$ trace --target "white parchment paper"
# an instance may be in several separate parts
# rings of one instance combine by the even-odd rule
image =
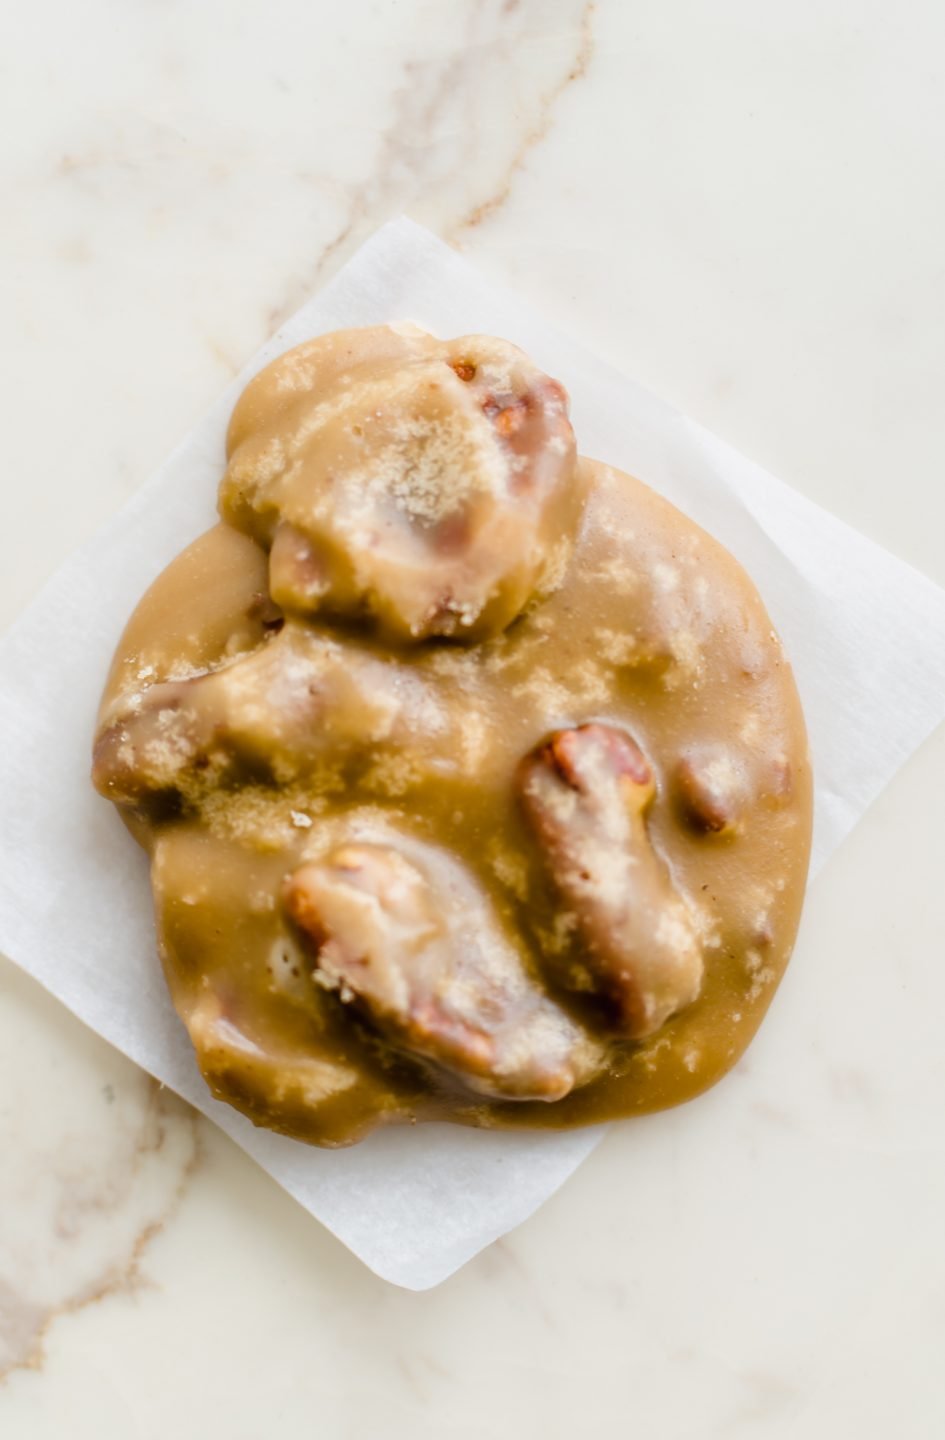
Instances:
[[[213,522],[226,422],[236,396],[251,375],[280,352],[314,334],[345,326],[409,319],[444,336],[479,331],[509,337],[567,385],[581,451],[632,472],[672,500],[732,550],[755,578],[794,663],[810,731],[817,780],[814,873],[910,754],[945,716],[945,592],[808,501],[550,327],[509,293],[487,283],[453,251],[413,223],[401,219],[381,229],[322,293],[302,308],[253,360],[202,422],[110,525],[68,561],[0,644],[0,947],[100,1034],[222,1126],[301,1203],[381,1276],[412,1289],[431,1287],[527,1216],[555,1191],[598,1142],[599,1129],[559,1135],[491,1134],[438,1125],[378,1134],[351,1151],[322,1152],[261,1131],[209,1097],[166,994],[155,950],[146,862],[109,806],[94,794],[88,779],[90,743],[98,698],[120,629],[146,586],[182,547]]]

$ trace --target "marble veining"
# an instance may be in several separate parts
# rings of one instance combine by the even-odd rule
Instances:
[[[391,119],[380,137],[377,155],[368,177],[351,191],[341,228],[322,248],[310,269],[295,279],[291,292],[268,312],[265,323],[274,331],[375,228],[378,216],[408,210],[422,220],[429,206],[435,206],[443,232],[453,243],[501,208],[531,149],[549,135],[557,103],[567,88],[585,76],[593,54],[594,0],[549,6],[540,0],[475,0],[469,5],[453,7],[459,30],[450,49],[404,60],[401,79],[390,97]],[[512,122],[502,90],[506,85],[513,90]]]
[[[383,221],[403,209],[464,248],[572,331],[799,487],[943,581],[941,376],[945,371],[945,211],[939,173],[945,126],[945,10],[928,0],[885,12],[852,0],[629,5],[617,0],[378,0],[131,4],[41,0],[12,14],[0,70],[0,157],[6,205],[0,243],[4,449],[0,623],[9,622],[69,550],[117,509],[269,333]],[[541,1212],[432,1293],[409,1295],[376,1280],[220,1134],[107,1048],[8,962],[0,960],[0,1433],[4,1440],[192,1440],[223,1429],[230,1440],[486,1435],[504,1440],[634,1428],[664,1440],[932,1437],[945,1433],[945,1268],[940,1237],[945,1171],[941,880],[945,841],[935,805],[945,758],[941,733],[910,764],[830,866],[812,895],[797,955],[760,1039],[726,1084],[686,1110],[618,1128]]]
[[[554,120],[555,106],[568,87],[586,76],[594,51],[593,21],[597,6],[595,0],[588,0],[581,13],[576,46],[570,65],[555,84],[542,96],[538,114],[535,120],[525,131],[500,183],[492,193],[479,201],[446,232],[446,237],[454,244],[461,244],[464,231],[471,229],[495,214],[510,196],[513,183],[517,174],[525,165],[529,151],[545,139]],[[511,5],[507,3],[504,8],[505,13],[518,6],[519,0],[514,0]]]
[[[44,1356],[44,1339],[55,1321],[115,1294],[133,1294],[149,1283],[145,1262],[149,1246],[173,1214],[198,1163],[197,1118],[190,1108],[69,1019],[62,1046],[58,1042],[62,1019],[54,1002],[36,993],[38,987],[3,962],[0,996],[0,1082],[4,1131],[13,1127],[17,1116],[30,1110],[30,1096],[44,1089],[55,1103],[36,1117],[28,1130],[5,1138],[0,1189],[0,1382],[20,1367],[40,1369]]]

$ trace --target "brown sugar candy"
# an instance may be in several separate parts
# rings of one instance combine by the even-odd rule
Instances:
[[[124,632],[102,700],[93,777],[149,853],[163,969],[210,1089],[260,1124],[320,1145],[350,1144],[377,1125],[443,1119],[479,1126],[569,1127],[678,1104],[708,1087],[730,1068],[753,1036],[788,960],[799,920],[810,845],[811,779],[804,725],[790,668],[753,585],[724,549],[639,481],[577,455],[565,391],[508,342],[476,335],[444,343],[410,326],[325,335],[284,355],[249,383],[231,418],[218,524],[174,561],[146,594]]]

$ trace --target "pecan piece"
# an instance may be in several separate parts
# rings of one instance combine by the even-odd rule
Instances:
[[[732,834],[737,830],[748,797],[748,782],[744,767],[727,746],[707,746],[684,754],[676,765],[673,778],[677,803],[684,816],[696,829],[715,834]]]
[[[94,746],[93,781],[100,792],[119,804],[134,805],[150,796],[198,789],[209,774],[218,782],[237,768],[258,776],[281,778],[300,774],[332,752],[343,760],[353,749],[417,731],[410,707],[421,702],[420,687],[405,683],[386,662],[288,624],[256,650],[220,668],[179,681],[157,684],[137,694],[121,698],[103,724]]]
[[[502,632],[549,583],[577,526],[583,501],[565,392],[514,346],[484,336],[441,342],[419,331],[395,332],[379,327],[313,342],[280,358],[253,380],[239,403],[231,425],[229,466],[220,491],[222,514],[270,549],[270,590],[278,605],[306,617],[317,612],[372,627],[390,642],[415,643],[436,635],[476,641]]]
[[[313,950],[316,978],[399,1047],[448,1071],[479,1093],[504,1099],[553,1101],[562,1097],[587,1077],[594,1053],[586,1035],[529,978],[516,952],[498,931],[481,903],[471,905],[468,893],[456,901],[456,876],[435,888],[419,866],[391,846],[351,842],[335,849],[322,860],[306,863],[290,876],[284,891],[285,907]]]
[[[573,915],[592,987],[611,1006],[617,1030],[634,1039],[650,1034],[699,994],[703,964],[703,949],[695,916],[651,844],[645,817],[654,797],[655,784],[650,766],[635,740],[615,727],[596,723],[557,732],[526,759],[518,777],[525,813],[562,902]]]

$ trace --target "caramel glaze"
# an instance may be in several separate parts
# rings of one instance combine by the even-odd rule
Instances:
[[[378,1124],[447,1119],[472,1126],[568,1128],[677,1105],[707,1089],[733,1066],[756,1032],[786,966],[799,922],[809,852],[812,784],[804,723],[791,670],[755,588],[729,553],[641,482],[593,460],[579,460],[569,482],[584,501],[571,547],[551,579],[509,626],[469,644],[428,632],[408,644],[388,626],[370,632],[356,617],[276,606],[270,594],[270,542],[221,522],[177,558],[148,590],[123,634],[102,699],[94,776],[150,855],[160,952],[168,983],[212,1092],[263,1125],[321,1146],[352,1143]],[[390,967],[361,994],[350,953],[318,966],[327,935],[305,907],[322,895],[347,905],[351,875],[391,853],[405,858],[401,935],[419,936],[435,993],[439,972],[421,891],[438,894],[487,959],[470,963],[491,966],[504,1009],[486,1052],[475,1044],[492,1000],[472,1000],[476,1023],[449,1035]],[[565,876],[571,809],[553,814],[529,775],[566,790],[595,743],[636,797],[634,843],[652,850],[624,861],[638,929],[657,926],[670,894],[696,950],[670,999],[647,1011],[618,963],[600,980],[612,911],[601,901],[585,926],[574,921],[588,887],[606,889],[607,875]],[[292,716],[292,696],[310,673],[317,706]],[[583,825],[593,833],[598,811],[583,811]],[[539,1036],[519,1055],[516,1035]]]

